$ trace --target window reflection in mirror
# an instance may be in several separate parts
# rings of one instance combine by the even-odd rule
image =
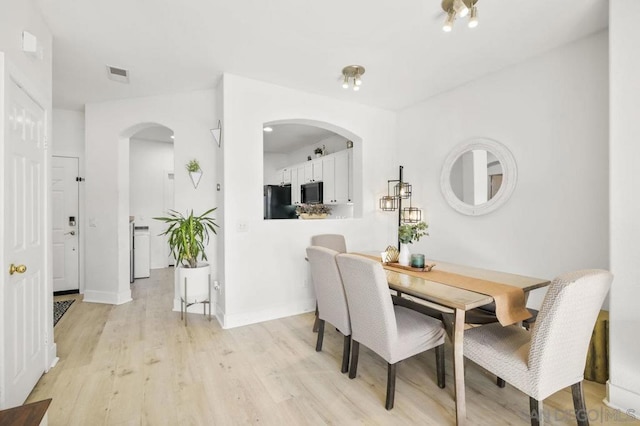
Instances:
[[[467,204],[476,206],[481,205],[492,199],[498,192],[502,183],[503,175],[503,168],[496,156],[489,151],[480,149],[467,151],[458,157],[451,168],[450,179],[451,186],[456,197],[461,201]]]
[[[328,219],[352,218],[354,214],[353,173],[353,142],[347,138],[327,129],[306,124],[277,122],[264,124],[263,131],[263,174],[264,219],[299,219],[295,208],[302,204],[323,204],[331,210]]]

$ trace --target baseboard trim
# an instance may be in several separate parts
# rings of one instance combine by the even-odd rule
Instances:
[[[76,289],[72,290],[68,290],[58,291],[54,291],[53,295],[55,296],[59,296],[73,294],[79,294],[79,289]]]
[[[607,394],[603,402],[609,407],[622,412],[636,419],[640,419],[640,395],[627,389],[616,386],[609,381],[607,381]]]
[[[265,309],[261,311],[236,314],[223,314],[221,322],[223,328],[228,329],[272,320],[305,313],[315,311],[316,299],[309,299],[297,303]]]
[[[84,295],[83,302],[108,304],[117,305],[123,304],[132,301],[131,294],[131,290],[126,290],[122,292],[118,293],[108,292],[89,290],[85,290]]]

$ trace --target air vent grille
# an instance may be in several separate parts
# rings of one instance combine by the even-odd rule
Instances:
[[[125,69],[111,66],[107,66],[107,72],[108,78],[114,81],[127,84],[129,83],[129,71]]]

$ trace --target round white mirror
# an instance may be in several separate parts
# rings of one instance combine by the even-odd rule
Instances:
[[[441,189],[444,197],[452,208],[463,214],[470,215],[482,215],[493,211],[506,202],[511,195],[515,187],[517,179],[517,171],[515,159],[512,154],[505,146],[498,142],[490,139],[479,138],[465,141],[454,148],[445,160],[441,175]]]

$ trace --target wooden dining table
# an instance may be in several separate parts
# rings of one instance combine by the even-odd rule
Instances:
[[[428,302],[438,309],[453,316],[453,327],[446,327],[453,346],[454,376],[456,412],[456,425],[462,425],[466,424],[466,401],[465,392],[463,340],[464,336],[466,312],[470,310],[490,303],[494,301],[492,296],[442,283],[429,280],[427,272],[420,277],[414,276],[387,265],[383,263],[390,289],[398,291],[398,295],[409,295]],[[490,281],[520,288],[527,294],[529,291],[549,285],[549,280],[471,267],[438,261],[430,261],[426,263],[435,263],[438,270],[477,279]]]

